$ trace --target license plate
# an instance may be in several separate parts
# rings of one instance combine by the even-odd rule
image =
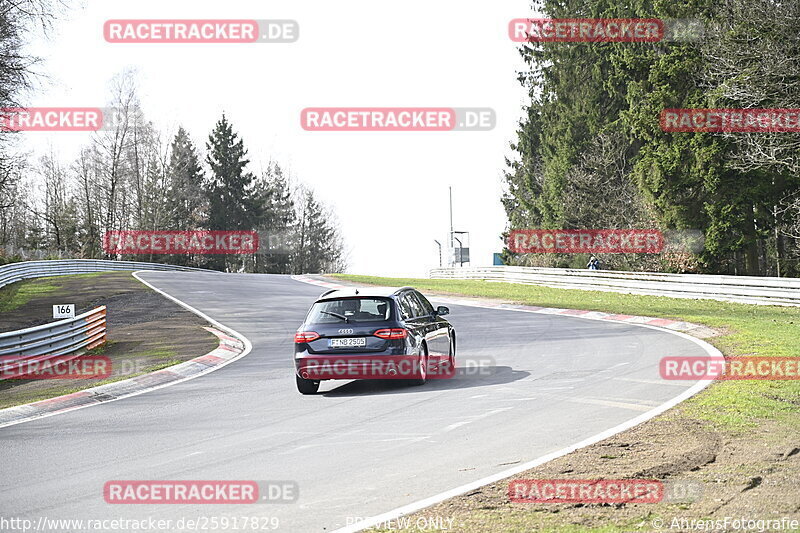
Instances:
[[[357,338],[348,338],[330,339],[330,347],[333,348],[366,347],[366,338],[362,337]]]

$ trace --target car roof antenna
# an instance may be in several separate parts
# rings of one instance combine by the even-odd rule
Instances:
[[[359,293],[358,289],[355,289],[355,294],[358,295]]]

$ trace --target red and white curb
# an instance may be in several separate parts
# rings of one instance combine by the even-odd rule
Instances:
[[[683,321],[660,318],[609,313],[594,311],[571,309],[554,308],[494,302],[478,299],[435,296],[431,298],[438,302],[475,307],[501,309],[509,309],[539,314],[569,316],[611,322],[653,326],[686,333],[699,338],[706,338],[718,335],[715,331],[705,326]],[[343,289],[351,287],[302,275],[292,276],[292,279],[330,289]]]
[[[306,275],[294,275],[290,277],[295,280],[314,285],[326,288],[333,289],[343,289],[348,288],[347,286],[323,280],[316,279]]]
[[[89,406],[133,396],[205,374],[239,357],[245,349],[245,343],[213,328],[204,327],[219,338],[219,347],[206,354],[161,370],[128,379],[86,389],[73,393],[41,401],[0,410],[0,428]]]
[[[141,271],[132,273],[135,278],[153,290],[202,318],[214,326],[204,328],[219,338],[219,344],[217,348],[206,354],[161,370],[124,380],[86,389],[73,393],[24,405],[16,406],[0,410],[0,428],[125,398],[135,396],[196,378],[214,371],[247,355],[252,349],[252,344],[245,336],[211,318],[200,311],[157,288],[139,277]]]

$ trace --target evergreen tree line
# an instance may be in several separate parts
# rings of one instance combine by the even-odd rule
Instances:
[[[121,259],[170,263],[225,271],[285,273],[336,272],[345,269],[344,245],[334,213],[321,202],[310,188],[294,183],[278,163],[272,162],[258,175],[252,172],[244,142],[225,115],[216,123],[201,151],[183,127],[167,140],[141,112],[134,75],[126,72],[113,79],[110,106],[116,111],[112,126],[96,132],[73,163],[65,166],[53,152],[32,161],[16,156],[0,187],[0,247],[9,255],[31,258],[31,251],[40,251],[39,255],[62,257]],[[245,255],[108,255],[102,246],[105,233],[116,230],[187,231],[202,230],[257,231],[261,237],[259,253]]]
[[[506,166],[507,191],[502,200],[512,229],[655,228],[666,230],[700,230],[704,236],[703,250],[655,255],[606,255],[601,258],[605,267],[644,270],[790,276],[800,275],[800,133],[671,133],[662,131],[658,118],[664,108],[800,108],[800,0],[686,0],[680,3],[657,0],[537,0],[532,7],[546,18],[647,18],[700,20],[705,30],[701,38],[651,43],[524,43],[519,49],[528,68],[518,76],[531,97]],[[541,266],[584,267],[587,258],[560,254],[517,255],[504,251],[506,263]]]

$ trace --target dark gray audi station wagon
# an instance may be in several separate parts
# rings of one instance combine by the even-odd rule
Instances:
[[[455,371],[456,337],[454,327],[442,317],[450,312],[444,305],[434,308],[424,295],[413,288],[370,287],[354,289],[335,289],[323,293],[312,306],[304,322],[295,335],[295,353],[296,379],[298,390],[304,394],[317,393],[321,379],[405,379],[414,384],[423,384],[430,378],[452,377]]]

